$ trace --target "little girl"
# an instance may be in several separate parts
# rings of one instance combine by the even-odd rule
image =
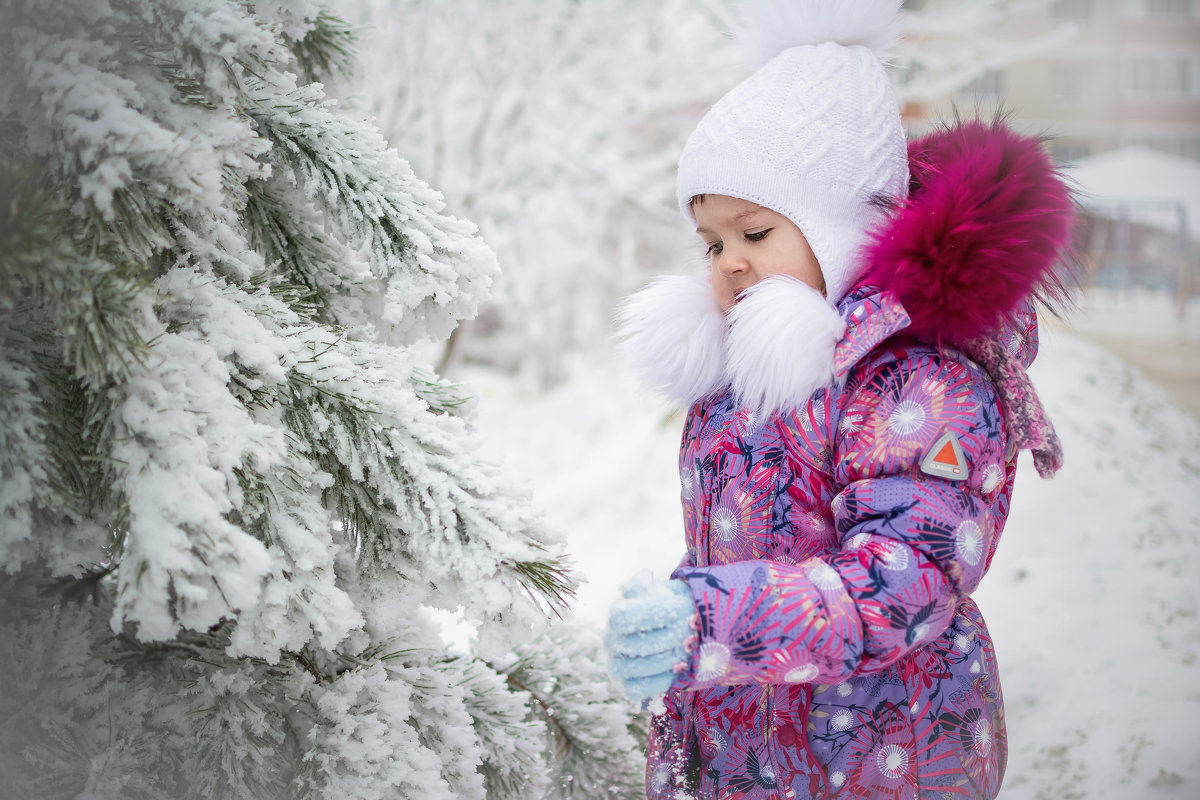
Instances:
[[[988,568],[1008,512],[1018,450],[1031,449],[1040,474],[1050,477],[1061,463],[1061,449],[1024,372],[1038,346],[1032,300],[1062,299],[1058,270],[1071,225],[1072,199],[1038,144],[996,123],[963,122],[907,144],[885,72],[874,52],[888,43],[900,0],[796,1],[764,4],[751,30],[764,65],[709,110],[687,142],[677,171],[679,204],[708,252],[710,276],[663,278],[632,297],[622,310],[622,335],[648,381],[688,408],[679,459],[687,554],[668,582],[632,584],[611,612],[608,643],[613,671],[637,700],[665,693],[652,724],[646,784],[649,798],[994,798],[1000,788],[1008,750],[994,645],[971,594]]]

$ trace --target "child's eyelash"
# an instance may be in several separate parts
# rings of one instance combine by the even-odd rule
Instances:
[[[747,240],[754,242],[761,241],[769,233],[774,229],[768,228],[760,231],[747,232],[744,235]],[[708,245],[705,251],[705,255],[709,257],[720,254],[723,249],[723,243],[718,241]]]

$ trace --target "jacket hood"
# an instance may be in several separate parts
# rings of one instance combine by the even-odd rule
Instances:
[[[908,333],[918,338],[957,344],[1020,326],[1019,316],[1031,300],[1051,308],[1065,304],[1073,277],[1066,254],[1074,221],[1074,205],[1069,188],[1044,151],[1040,140],[1018,134],[997,120],[990,123],[973,120],[940,129],[909,143],[910,196],[898,204],[883,225],[873,231],[863,251],[865,271],[860,280],[894,296],[909,314]]]
[[[911,195],[894,207],[863,249],[864,273],[857,286],[834,307],[814,312],[807,288],[776,277],[760,282],[738,314],[722,315],[703,277],[662,277],[626,300],[620,309],[618,335],[633,367],[648,385],[683,406],[728,388],[763,414],[807,401],[811,391],[839,380],[877,344],[896,333],[958,347],[974,357],[990,353],[988,370],[1022,374],[1036,347],[1036,320],[1032,302],[1065,302],[1067,272],[1062,257],[1074,219],[1070,193],[1035,139],[1021,136],[1000,124],[974,121],[941,130],[910,143]]]

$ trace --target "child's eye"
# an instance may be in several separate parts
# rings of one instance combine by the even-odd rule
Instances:
[[[723,250],[723,243],[719,241],[709,245],[706,250],[706,256],[711,257],[720,254]]]
[[[763,239],[772,229],[768,228],[760,231],[746,232],[745,236],[748,240],[757,242]]]

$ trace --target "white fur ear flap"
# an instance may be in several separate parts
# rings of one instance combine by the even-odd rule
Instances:
[[[741,299],[730,312],[727,339],[727,364],[732,387],[740,403],[762,418],[781,410],[801,406],[816,390],[832,384],[834,369],[833,359],[835,348],[846,330],[845,321],[817,290],[794,278],[775,276],[766,278],[744,292]]]
[[[744,4],[746,25],[739,36],[756,66],[763,65],[785,50],[792,47],[833,42],[844,45],[864,45],[879,54],[890,47],[898,37],[898,15],[902,0],[750,0]]]
[[[625,300],[617,310],[617,336],[621,350],[647,387],[661,392],[670,400],[686,408],[696,401],[725,387],[724,343],[726,322],[704,277],[664,276],[657,279]]]

